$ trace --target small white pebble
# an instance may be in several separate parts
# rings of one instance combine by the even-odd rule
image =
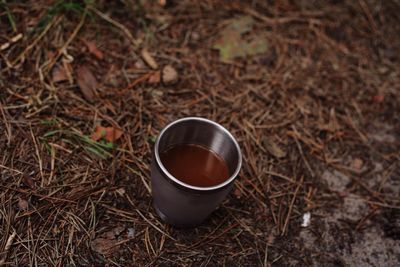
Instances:
[[[311,213],[309,212],[307,212],[303,214],[303,221],[301,225],[303,227],[308,227],[310,223],[311,215]]]

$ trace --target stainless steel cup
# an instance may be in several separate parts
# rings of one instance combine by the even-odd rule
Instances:
[[[242,156],[238,143],[230,133],[222,126],[210,120],[197,117],[187,117],[175,121],[166,126],[161,132],[158,137],[155,144],[151,168],[151,183],[152,187],[153,203],[157,213],[165,222],[177,227],[193,227],[199,225],[222,201],[232,188],[235,180],[239,173],[242,161]],[[168,172],[160,158],[160,154],[172,147],[181,144],[195,144],[205,146],[218,155],[224,160],[228,167],[230,177],[218,185],[207,187],[194,186],[181,181],[176,178]]]

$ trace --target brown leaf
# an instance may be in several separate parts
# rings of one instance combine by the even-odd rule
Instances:
[[[96,126],[95,130],[92,134],[91,137],[92,140],[97,141],[101,139],[104,139],[109,142],[113,142],[117,140],[122,136],[123,132],[122,130],[112,127],[105,127],[98,125],[99,126]]]
[[[148,83],[153,84],[159,84],[161,79],[161,75],[160,71],[155,71],[148,79]]]
[[[28,210],[29,206],[29,204],[27,200],[20,198],[19,197],[18,203],[18,205],[17,203],[19,209],[23,211]]]
[[[119,248],[118,243],[117,237],[126,229],[122,226],[118,226],[107,232],[101,235],[94,240],[92,241],[91,246],[93,250],[99,253],[104,255],[108,255],[115,251]]]
[[[112,253],[118,249],[118,245],[116,244],[119,242],[115,239],[109,239],[100,237],[98,238],[97,238],[91,242],[91,248],[96,252],[104,255],[108,255]]]
[[[141,52],[141,56],[142,58],[148,66],[155,70],[158,69],[158,65],[154,58],[153,57],[147,50],[145,47]]]
[[[84,66],[80,66],[77,70],[77,82],[84,97],[87,101],[92,102],[93,102],[96,92],[97,85],[97,81],[95,77],[91,71],[86,67]]]
[[[106,128],[99,125],[97,125],[94,132],[91,135],[91,139],[95,141],[97,141],[103,138],[106,134]]]
[[[97,59],[102,60],[104,57],[103,52],[99,50],[95,43],[96,42],[90,41],[84,41],[85,45],[87,46],[90,53],[94,55]]]
[[[23,174],[22,178],[22,182],[27,186],[32,189],[34,189],[34,186],[35,188],[34,182],[31,176],[26,174]]]
[[[176,83],[178,80],[178,74],[177,72],[172,66],[168,65],[164,67],[162,71],[162,80],[164,84],[168,85]]]
[[[66,81],[68,80],[68,76],[64,67],[62,66],[57,66],[53,69],[52,74],[52,79],[53,83],[62,82],[62,81]]]
[[[281,149],[276,143],[269,139],[265,138],[263,141],[263,145],[265,149],[267,149],[269,153],[273,155],[274,157],[278,158],[282,158],[286,156],[286,152]]]
[[[117,140],[122,136],[123,132],[119,129],[112,127],[107,127],[106,130],[105,140],[109,142],[113,142]]]

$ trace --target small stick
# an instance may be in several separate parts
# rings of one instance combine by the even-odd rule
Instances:
[[[3,168],[8,170],[13,171],[19,174],[23,174],[23,172],[16,169],[11,168],[3,165],[1,164],[0,163],[0,168]]]
[[[311,168],[311,167],[305,157],[303,151],[299,142],[297,139],[297,137],[294,137],[294,139],[299,150],[299,152],[308,170],[313,178],[315,177],[315,174]],[[297,133],[298,136],[297,128],[296,130],[295,126],[292,126],[293,131]]]
[[[10,39],[10,42],[7,42],[1,45],[0,46],[0,51],[2,51],[8,49],[11,45],[12,44],[13,44],[17,42],[21,39],[22,39],[23,35],[24,34],[20,33],[19,34],[15,36]]]
[[[16,65],[18,61],[22,60],[25,56],[32,48],[36,46],[39,41],[43,38],[53,25],[56,25],[61,19],[61,17],[58,17],[47,25],[46,27],[36,39],[20,54],[19,55],[11,64],[13,66],[15,66]]]
[[[359,0],[359,3],[362,9],[366,15],[367,18],[374,33],[376,33],[378,32],[378,28],[377,25],[374,20],[369,8],[367,4],[364,0]]]
[[[8,252],[11,246],[16,235],[16,231],[14,230],[12,234],[9,237],[6,244],[4,251],[3,250],[4,255],[2,259],[0,261],[0,266],[4,265],[5,262],[7,258]]]
[[[176,239],[171,236],[170,235],[166,233],[154,224],[148,219],[137,209],[136,210],[141,217],[154,228],[162,234],[163,234],[173,240],[176,241]]]
[[[63,46],[57,53],[57,54],[50,62],[47,67],[45,74],[47,74],[53,67],[62,54],[66,51],[67,48],[70,44],[75,38],[78,33],[84,24],[86,18],[87,12],[87,8],[86,8],[79,23],[71,35]]]
[[[38,145],[36,141],[36,136],[35,138],[34,134],[32,130],[32,128],[30,125],[30,131],[32,139],[34,144],[35,150],[37,157],[39,166],[39,170],[41,175],[41,185],[43,188],[44,184],[44,180],[43,165]]]
[[[139,46],[139,42],[133,37],[131,33],[125,26],[114,20],[108,16],[97,9],[93,7],[89,7],[90,11],[91,10],[100,17],[108,22],[112,24],[118,28],[123,31],[128,38],[135,47]]]
[[[6,132],[7,140],[8,140],[7,143],[8,147],[11,143],[11,140],[12,136],[11,127],[10,123],[7,120],[6,115],[4,111],[2,103],[0,101],[0,110],[4,120],[4,122],[6,129],[5,134]]]
[[[282,235],[284,235],[287,229],[288,224],[290,219],[290,217],[293,207],[297,194],[303,182],[304,178],[304,176],[303,175],[300,182],[296,188],[295,192],[290,204],[289,209],[284,225],[283,230],[281,234]]]

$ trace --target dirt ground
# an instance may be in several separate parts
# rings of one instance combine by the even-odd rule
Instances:
[[[320,1],[0,1],[0,265],[17,266],[376,266],[400,266],[400,2],[396,0]],[[186,116],[201,116],[217,121],[231,131],[239,141],[244,157],[243,168],[232,192],[217,210],[200,226],[194,229],[176,229],[163,223],[152,208],[149,165],[156,136],[167,123]]]

